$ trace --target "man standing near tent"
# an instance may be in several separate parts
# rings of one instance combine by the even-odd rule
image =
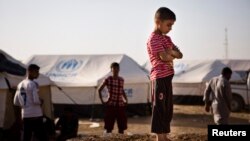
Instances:
[[[118,63],[115,62],[111,64],[111,70],[113,75],[106,78],[98,90],[100,99],[103,105],[104,103],[106,107],[105,112],[104,122],[105,122],[104,128],[106,129],[107,133],[111,133],[114,127],[115,120],[117,120],[118,127],[120,135],[121,133],[122,135],[127,128],[127,118],[125,108],[126,104],[127,105],[127,97],[124,91],[124,80],[123,78],[119,76],[119,72],[120,68]],[[109,98],[107,102],[105,103],[103,100],[101,92],[105,86],[107,87],[109,94]],[[124,102],[124,98],[126,101],[126,102]]]
[[[14,98],[14,105],[21,106],[22,110],[23,128],[23,141],[30,141],[32,137],[32,133],[34,133],[35,137],[40,141],[44,141],[48,140],[47,136],[46,136],[43,122],[43,118],[42,107],[41,109],[42,102],[38,94],[38,84],[33,80],[39,77],[39,71],[40,67],[34,64],[32,64],[28,66],[28,75],[26,79],[22,81],[18,84],[17,91]]]
[[[212,78],[207,86],[204,94],[205,110],[207,112],[209,112],[211,107],[212,112],[214,119],[215,124],[219,125],[224,124],[228,124],[229,117],[231,109],[231,103],[232,97],[230,84],[229,80],[230,80],[232,74],[232,70],[230,68],[226,67],[222,69],[222,74],[219,76]]]

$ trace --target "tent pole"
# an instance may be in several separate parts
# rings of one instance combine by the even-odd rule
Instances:
[[[97,91],[97,87],[94,87],[95,89],[94,97],[91,110],[91,114],[90,121],[94,121],[94,114],[95,106],[95,102]]]

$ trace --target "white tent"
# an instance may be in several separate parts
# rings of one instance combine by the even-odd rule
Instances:
[[[230,59],[226,60],[222,60],[222,63],[230,67],[232,70],[237,71],[246,71],[244,72],[250,71],[250,60],[246,60],[234,59]]]
[[[204,89],[205,89],[205,85],[212,77],[217,76],[221,74],[221,70],[227,66],[220,61],[218,60],[200,61],[196,61],[198,60],[194,61],[181,61],[176,63],[175,68],[176,72],[175,76],[173,80],[174,92],[175,95],[203,95]],[[237,73],[233,72],[232,76],[230,81],[240,81],[243,79]]]
[[[176,60],[174,63],[175,75],[173,79],[173,94],[176,95],[187,95],[202,96],[204,91],[206,82],[208,82],[212,77],[220,75],[221,73],[222,68],[226,67],[225,63],[224,65],[220,60]],[[231,81],[241,81],[242,79],[237,73],[233,72],[232,76]],[[148,62],[145,66],[146,71],[147,69],[151,67],[149,63]]]
[[[26,63],[27,64],[33,63],[38,64],[41,68],[41,73],[47,76],[57,85],[52,88],[53,103],[58,104],[71,104],[84,105],[101,104],[97,92],[97,88],[108,75],[110,75],[110,66],[112,62],[116,62],[120,64],[120,76],[124,77],[125,83],[125,91],[128,97],[129,104],[144,104],[148,102],[149,92],[149,80],[147,75],[136,62],[129,57],[125,55],[120,54],[118,55],[36,55],[30,58]],[[58,87],[62,88],[63,92],[58,89]],[[107,96],[104,91],[103,97]]]
[[[13,99],[14,95],[10,92],[9,88],[15,89],[20,81],[22,81],[25,77],[26,76],[22,76],[12,75],[6,72],[0,72],[0,128],[7,129],[9,129],[13,124],[16,118],[15,116],[13,103]],[[40,86],[39,91],[39,95],[43,100],[44,98],[43,110],[46,116],[47,116],[52,119],[53,119],[53,109],[51,99],[51,93],[50,86],[51,82],[49,78],[44,76],[45,75],[40,75],[37,81],[39,81],[38,82]],[[6,57],[9,61],[15,63],[24,68],[27,68],[22,63],[16,60],[4,52],[5,51],[0,50],[0,53]],[[3,67],[8,67],[6,66],[0,66]],[[9,81],[9,87],[8,85],[7,81],[8,83]]]

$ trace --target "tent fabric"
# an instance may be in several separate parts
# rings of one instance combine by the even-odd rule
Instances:
[[[6,108],[6,103],[7,95],[8,91],[7,93],[8,90],[7,89],[3,90],[5,89],[0,89],[0,102],[1,100],[0,105],[0,114],[1,112],[0,117],[0,128],[3,127],[4,127],[4,119]]]
[[[250,71],[250,60],[240,60],[234,59],[230,59],[228,60],[221,60],[223,64],[224,64],[230,67],[232,70],[237,71]]]
[[[82,105],[80,104],[89,105],[93,104],[94,100],[94,97],[93,97],[96,92],[96,89],[93,87],[63,87],[62,90],[59,90],[57,87],[53,86],[52,89],[52,99],[53,103],[58,104],[75,104]],[[100,96],[96,97],[99,98],[99,97]]]
[[[41,67],[40,72],[49,77],[56,84],[52,89],[54,103],[81,104],[101,104],[99,98],[97,91],[97,88],[110,73],[110,67],[111,63],[116,62],[120,64],[120,74],[125,80],[125,90],[130,97],[129,100],[130,103],[147,103],[147,99],[149,94],[149,80],[147,75],[137,63],[132,59],[126,55],[120,54],[114,55],[36,55],[30,58],[26,63],[27,64],[33,63],[37,64]],[[63,91],[59,90],[58,87],[61,87]]]
[[[10,74],[21,76],[23,76],[27,73],[26,72],[25,66],[18,61],[13,58],[6,53],[2,50],[0,50],[0,72],[6,72]]]
[[[198,95],[202,96],[207,82],[212,78],[221,74],[221,70],[225,67],[228,66],[222,62],[224,61],[218,60],[175,60],[174,65],[175,74],[172,83],[173,81],[173,94],[176,95]],[[241,77],[238,73],[234,72],[233,73],[230,81],[238,81],[236,82],[243,81]],[[147,62],[144,66],[145,70],[149,73],[151,68],[151,66],[149,62]]]
[[[173,83],[194,83],[207,82],[212,78],[221,74],[221,70],[227,66],[221,62],[222,61],[216,60],[214,61],[189,61],[177,62],[175,66],[175,72],[176,70],[175,76],[173,79]],[[238,74],[234,72],[233,73],[230,81],[241,81],[242,79],[239,74]]]
[[[126,55],[119,54],[117,55],[36,55],[29,59],[25,64],[29,64],[33,63],[37,64],[41,67],[40,72],[49,77],[56,85],[61,86],[74,87],[85,86],[87,87],[96,86],[109,74],[110,70],[110,65],[112,62],[116,62],[120,63],[120,75],[125,78],[125,83],[139,83],[144,82],[142,83],[148,82],[147,76],[136,62]]]
[[[23,76],[18,76],[6,73],[1,73],[0,71],[0,90],[1,88],[4,89],[8,89],[8,86],[6,82],[5,78],[9,81],[12,88],[16,88],[16,87],[19,83],[20,82],[24,79],[26,78]],[[38,78],[39,79],[34,80],[37,82],[38,82],[39,86],[47,86],[53,84],[53,82],[47,77],[41,74],[40,74]]]
[[[193,83],[208,82],[212,77],[220,75],[221,73],[222,68],[226,67],[227,65],[223,61],[219,60],[176,60],[174,63],[174,65],[175,75],[173,79],[173,83]],[[241,81],[242,79],[238,73],[233,72],[232,76],[231,81]],[[148,62],[142,67],[149,73],[151,68],[151,64]]]

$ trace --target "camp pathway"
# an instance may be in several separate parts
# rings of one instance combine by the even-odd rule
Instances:
[[[171,130],[172,130],[170,135],[171,139],[178,140],[188,140],[192,141],[205,140],[207,136],[207,124],[213,124],[213,119],[210,113],[206,113],[203,106],[196,106],[178,105],[174,105],[174,115],[172,123]],[[154,135],[150,134],[150,126],[151,118],[150,116],[146,117],[139,117],[137,116],[128,118],[128,128],[125,132],[125,136],[121,136],[117,135],[117,128],[115,123],[113,134],[108,140],[114,140],[119,138],[119,140],[128,140],[131,138],[135,140],[141,137],[141,141],[146,140],[144,141],[154,138]],[[103,119],[98,119],[94,122],[90,122],[89,119],[81,119],[79,129],[79,133],[83,137],[79,140],[84,140],[88,141],[90,138],[98,140],[102,140],[103,134]],[[232,113],[231,115],[230,122],[236,124],[250,124],[250,115],[247,111],[239,113]],[[192,139],[190,138],[195,138],[196,140]]]

